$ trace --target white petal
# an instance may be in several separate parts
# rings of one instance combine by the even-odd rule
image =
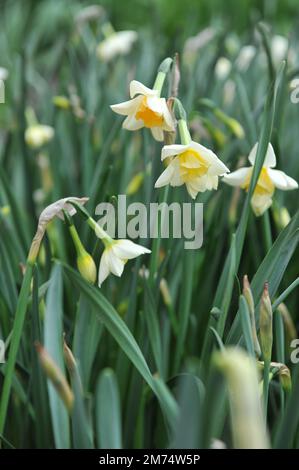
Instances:
[[[164,136],[163,131],[161,128],[162,127],[151,127],[150,129],[154,139],[157,141],[162,142],[164,140]]]
[[[165,102],[165,99],[157,97],[158,96],[148,96],[146,100],[147,107],[157,114],[162,115],[163,113],[164,108],[163,105],[163,99]]]
[[[118,114],[123,115],[128,115],[135,112],[135,111],[138,107],[142,99],[143,98],[139,96],[135,98],[118,104],[113,105],[109,105],[111,109]]]
[[[271,196],[267,195],[253,195],[252,199],[251,200],[251,205],[254,212],[256,216],[260,216],[271,206],[273,201],[272,200]]]
[[[122,125],[123,128],[128,130],[133,131],[138,130],[144,127],[144,122],[141,120],[136,120],[135,115],[133,115],[135,114],[127,116]]]
[[[198,190],[194,188],[194,186],[189,183],[186,183],[186,187],[188,192],[192,199],[195,199],[199,191]]]
[[[251,171],[251,167],[244,167],[246,168],[241,168],[235,171],[230,173],[231,174],[224,175],[222,181],[232,186],[241,186],[245,181],[247,177],[249,171]]]
[[[108,250],[104,250],[103,254],[102,254],[99,267],[98,278],[98,286],[101,287],[101,286],[104,281],[108,276],[110,272],[108,260],[109,255],[107,251]]]
[[[171,145],[167,145],[162,148],[161,156],[161,160],[162,162],[165,158],[178,155],[182,153],[190,148],[190,145],[186,145],[175,144]]]
[[[290,190],[298,188],[298,184],[297,181],[292,178],[288,176],[283,172],[279,170],[269,169],[268,168],[268,173],[272,181],[277,188],[283,190]]]
[[[271,143],[269,143],[264,162],[263,166],[268,168],[272,168],[276,166],[276,158],[275,153],[273,147]],[[250,152],[248,159],[252,166],[253,165],[254,165],[257,153],[258,145],[258,143],[256,143]]]
[[[159,188],[164,186],[168,184],[170,184],[171,181],[175,170],[174,166],[170,163],[167,167],[162,173],[157,180],[155,184],[155,188]]]
[[[194,150],[211,165],[209,171],[210,174],[218,175],[222,175],[225,173],[230,171],[226,166],[217,156],[213,151],[202,145],[196,142],[192,141],[190,147]]]
[[[151,252],[150,250],[140,245],[136,244],[129,240],[123,239],[125,240],[118,240],[113,244],[112,249],[115,255],[121,259],[124,260],[132,259],[140,255]]]
[[[119,277],[122,275],[124,268],[124,266],[125,262],[117,256],[115,254],[112,248],[112,246],[109,250],[109,251],[108,263],[110,271],[115,275]]]
[[[153,96],[157,95],[157,91],[149,88],[144,85],[141,82],[134,80],[130,82],[130,97],[132,98],[137,94],[139,94],[147,96]]]

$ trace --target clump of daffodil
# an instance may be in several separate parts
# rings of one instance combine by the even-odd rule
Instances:
[[[51,141],[54,136],[54,128],[50,126],[46,125],[39,124],[34,113],[35,112],[31,109],[26,110],[26,115],[28,126],[25,132],[25,141],[28,146],[32,148],[37,149],[41,147]]]
[[[104,250],[100,262],[98,274],[98,286],[100,287],[109,274],[111,273],[119,277],[122,275],[126,262],[143,254],[150,253],[150,250],[127,239],[112,239],[105,231],[90,215],[83,207],[75,203],[73,204],[87,220],[89,225],[94,231],[97,237],[101,240],[104,245]]]
[[[77,266],[80,273],[87,281],[93,284],[96,280],[96,266],[94,261],[92,257],[85,249],[81,241],[78,233],[73,223],[71,216],[65,211],[64,214],[66,223],[67,223],[71,237],[72,237],[77,254]]]
[[[174,122],[165,99],[160,97],[163,85],[173,59],[167,58],[161,63],[153,88],[149,88],[138,81],[134,80],[130,82],[130,94],[131,100],[119,104],[111,105],[111,109],[115,112],[122,115],[127,116],[123,123],[123,128],[133,131],[145,127],[150,129],[154,138],[158,141],[163,141],[164,136],[163,131],[174,132]]]
[[[260,216],[272,205],[272,198],[276,188],[283,190],[290,190],[298,188],[298,183],[292,178],[288,176],[282,171],[273,169],[276,165],[276,157],[271,143],[269,143],[264,163],[251,200],[251,205],[255,215]],[[241,168],[227,175],[223,179],[224,182],[232,186],[238,186],[248,191],[253,171],[253,167],[256,158],[258,143],[256,143],[249,155],[248,159],[252,166]]]
[[[211,150],[200,144],[192,141],[188,128],[186,118],[186,114],[182,105],[179,100],[175,99],[174,111],[178,122],[181,144],[165,145],[162,150],[161,160],[171,157],[173,158],[155,183],[155,187],[158,188],[169,184],[172,186],[180,186],[185,184],[188,192],[191,197],[195,199],[198,193],[208,190],[217,189],[219,177],[223,175],[229,171],[222,161]]]

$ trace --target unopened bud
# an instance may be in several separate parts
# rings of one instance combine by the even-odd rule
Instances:
[[[132,195],[136,193],[139,189],[144,179],[144,172],[139,172],[132,178],[127,187],[126,192],[127,195]]]
[[[53,99],[53,104],[57,107],[61,109],[62,109],[66,110],[70,108],[70,101],[67,97],[63,96],[54,96]]]
[[[282,317],[286,333],[288,339],[288,343],[297,338],[297,333],[296,328],[291,315],[288,309],[284,303],[281,303],[277,308],[277,310]]]
[[[172,305],[171,296],[167,282],[163,277],[160,282],[160,289],[162,296],[164,302],[166,306]]]
[[[270,362],[271,361],[273,341],[272,307],[268,289],[268,283],[265,283],[264,289],[260,305],[260,333],[261,347],[263,355],[264,361]]]
[[[258,340],[256,328],[255,315],[255,308],[254,301],[249,281],[247,275],[244,275],[243,282],[243,294],[247,303],[250,317],[250,319],[254,349],[257,357],[260,357],[261,353],[260,345]]]
[[[84,252],[81,251],[78,257],[77,258],[77,266],[80,273],[87,281],[93,284],[95,283],[97,274],[97,271],[95,263],[91,255],[84,250]]]
[[[290,392],[292,387],[292,383],[290,371],[288,367],[284,365],[280,368],[280,369],[278,373],[279,375],[280,382],[283,388],[286,392]]]
[[[74,396],[66,379],[62,372],[46,350],[43,347],[39,342],[35,344],[39,359],[42,367],[47,377],[51,382],[65,405],[68,411],[71,412],[73,407],[74,400]]]
[[[73,375],[74,372],[77,366],[77,364],[73,354],[71,350],[68,346],[65,340],[64,341],[63,346],[63,350],[65,363],[70,374]]]

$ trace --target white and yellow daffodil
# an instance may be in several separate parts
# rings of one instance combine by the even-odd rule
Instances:
[[[272,198],[276,188],[283,190],[290,190],[298,188],[298,183],[292,178],[288,176],[282,171],[273,169],[276,165],[276,158],[274,150],[270,142],[269,143],[264,163],[251,200],[251,205],[255,215],[260,216],[272,205]],[[257,152],[258,144],[256,143],[249,155],[248,159],[252,166],[241,168],[229,174],[224,176],[223,181],[232,186],[238,186],[247,191],[250,185],[252,174]]]
[[[173,119],[167,105],[165,98],[161,98],[159,90],[149,88],[138,81],[134,80],[130,84],[130,94],[131,100],[119,104],[111,105],[111,109],[116,113],[127,116],[123,124],[123,128],[133,131],[145,127],[150,129],[154,138],[158,141],[163,141],[163,131],[174,131],[174,124]]]
[[[167,58],[160,64],[155,82],[153,88],[148,88],[140,82],[135,80],[131,81],[130,86],[130,94],[131,100],[119,104],[111,105],[111,109],[118,114],[127,116],[123,123],[123,128],[133,131],[145,127],[150,129],[154,138],[158,141],[163,141],[164,136],[162,131],[174,131],[174,121],[167,105],[165,98],[160,97],[162,88],[169,69],[173,59]]]
[[[163,172],[155,183],[156,188],[162,187],[169,184],[172,186],[180,186],[185,184],[188,192],[191,197],[195,199],[198,193],[208,190],[217,189],[219,177],[230,171],[218,157],[214,152],[202,145],[191,140],[186,120],[186,114],[179,100],[176,99],[174,107],[175,113],[178,120],[178,126],[181,140],[181,144],[165,145],[162,150],[161,157],[162,161],[168,158],[172,158],[166,169]]]
[[[119,277],[122,275],[126,262],[130,259],[135,258],[143,254],[150,253],[150,250],[140,245],[136,244],[129,240],[123,239],[118,240],[114,240],[110,239],[109,243],[105,243],[105,248],[100,261],[99,271],[98,278],[98,284],[101,288],[102,283],[108,276],[111,273]]]
[[[32,148],[36,149],[41,147],[47,143],[53,138],[54,134],[54,130],[51,126],[38,124],[35,124],[28,127],[25,132],[25,140],[28,146]]]
[[[129,53],[137,39],[138,35],[136,31],[124,31],[114,32],[111,34],[100,43],[97,48],[97,54],[98,58],[105,62],[109,62],[117,56],[120,55],[125,55]]]
[[[203,192],[207,190],[217,189],[219,176],[223,175],[229,171],[222,161],[217,157],[215,153],[201,144],[192,141],[186,145],[168,145],[163,147],[161,157],[162,161],[168,157],[174,157],[167,167],[155,183],[155,187],[158,188],[169,184],[172,186],[180,186],[185,184],[188,192],[194,200],[199,192]]]

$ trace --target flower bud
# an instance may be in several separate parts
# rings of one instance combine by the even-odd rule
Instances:
[[[77,366],[77,364],[73,354],[71,350],[68,346],[65,340],[64,341],[63,346],[63,350],[65,362],[68,370],[71,375],[73,374]]]
[[[172,304],[170,291],[169,290],[168,284],[166,280],[167,279],[162,278],[160,282],[160,289],[162,296],[164,302],[166,306],[168,306]]]
[[[141,186],[144,179],[144,172],[139,172],[132,178],[127,187],[126,192],[127,196],[135,194],[139,189]]]
[[[290,344],[292,340],[297,338],[297,332],[291,315],[288,309],[284,303],[281,303],[277,308],[277,310],[282,317],[287,337],[288,341],[288,344]]]
[[[252,332],[252,338],[255,352],[257,357],[260,357],[261,353],[260,345],[258,339],[256,330],[255,313],[255,308],[254,301],[249,281],[247,275],[245,275],[243,279],[243,294],[247,303],[250,317],[251,328]]]
[[[84,250],[85,251],[80,251],[80,253],[77,258],[77,266],[80,273],[87,281],[93,284],[96,280],[97,271],[95,263],[91,255]]]
[[[53,100],[53,104],[58,108],[66,110],[70,108],[70,101],[67,97],[63,96],[54,96],[52,102]]]
[[[269,295],[268,287],[268,283],[265,283],[261,301],[260,306],[260,334],[261,346],[263,357],[265,362],[269,362],[271,361],[273,341],[273,329],[272,318],[273,320],[271,301]]]
[[[65,377],[60,369],[48,353],[41,344],[37,342],[35,345],[39,357],[40,363],[47,377],[51,382],[65,405],[68,411],[71,412],[73,407],[74,400],[74,396]]]

